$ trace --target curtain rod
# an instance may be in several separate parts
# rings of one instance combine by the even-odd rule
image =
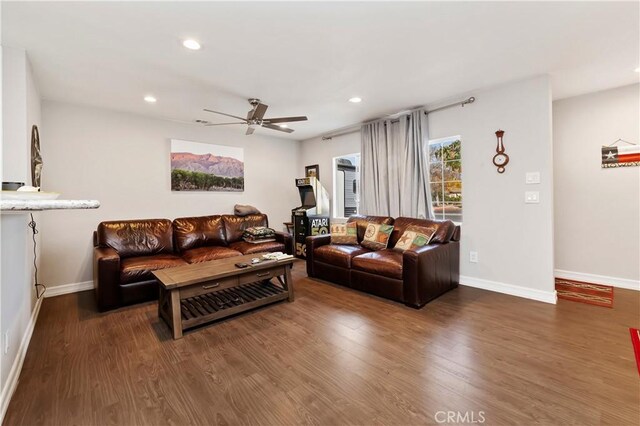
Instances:
[[[429,111],[425,111],[425,115],[438,111],[457,106],[463,107],[468,104],[475,102],[476,98],[472,96],[462,101],[442,106]],[[360,127],[354,129],[334,134],[327,136],[322,136],[321,140],[325,141],[330,140],[336,137],[342,136],[360,131]],[[348,127],[360,126],[363,123],[358,123]],[[380,120],[379,118],[375,120],[372,120],[365,122],[368,123]]]

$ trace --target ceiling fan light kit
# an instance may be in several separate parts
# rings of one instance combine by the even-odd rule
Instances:
[[[291,134],[294,130],[288,127],[285,123],[308,120],[306,116],[279,117],[273,118],[264,118],[268,105],[261,103],[260,99],[255,98],[251,98],[247,100],[251,104],[252,108],[247,114],[246,118],[230,114],[209,109],[204,109],[204,111],[229,117],[242,121],[226,123],[210,123],[205,120],[196,120],[196,122],[205,122],[204,126],[215,126],[224,125],[243,124],[247,125],[246,135],[250,135],[254,133],[256,127],[262,127]]]

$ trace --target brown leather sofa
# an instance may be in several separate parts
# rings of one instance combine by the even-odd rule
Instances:
[[[357,221],[358,242],[362,241],[368,222],[395,225],[387,249],[375,251],[356,245],[342,245],[330,244],[330,235],[307,237],[307,272],[309,276],[340,284],[359,290],[404,303],[418,309],[431,300],[456,287],[459,282],[459,252],[460,228],[450,221],[425,220],[402,217],[395,219],[389,217],[357,215],[349,218],[348,222]],[[418,249],[401,252],[392,249],[407,227],[411,225],[425,226],[437,224],[437,230],[429,244]]]
[[[253,226],[268,226],[268,217],[262,213],[245,216],[224,215],[178,218],[173,221],[162,219],[111,221],[100,223],[94,235],[94,254],[93,271],[95,292],[99,309],[103,311],[134,303],[156,299],[158,295],[158,284],[151,271],[188,264],[261,252],[274,252],[279,251],[291,253],[291,235],[280,232],[276,232],[276,241],[253,244],[242,241],[243,230]]]

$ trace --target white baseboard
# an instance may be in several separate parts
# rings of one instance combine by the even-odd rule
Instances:
[[[557,300],[556,291],[545,291],[509,284],[482,279],[468,276],[460,276],[460,284],[466,286],[478,288],[491,291],[510,295],[534,300],[552,304],[556,304]]]
[[[601,284],[621,288],[640,291],[640,281],[636,280],[614,277],[593,274],[576,272],[557,269],[555,269],[554,273],[557,278],[586,282],[596,284]]]
[[[46,298],[53,297],[66,294],[79,292],[81,291],[92,290],[94,287],[93,281],[86,281],[84,282],[67,284],[56,286],[48,287],[44,295]]]
[[[20,374],[27,351],[33,332],[39,313],[42,302],[42,298],[36,300],[35,306],[32,312],[30,320],[24,333],[14,361],[9,372],[6,383],[0,395],[0,424],[3,421],[11,399],[17,387]]]

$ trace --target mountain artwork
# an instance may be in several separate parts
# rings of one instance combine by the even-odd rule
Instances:
[[[244,191],[244,153],[242,148],[178,140],[173,139],[171,143],[171,191],[207,191],[240,192]]]

